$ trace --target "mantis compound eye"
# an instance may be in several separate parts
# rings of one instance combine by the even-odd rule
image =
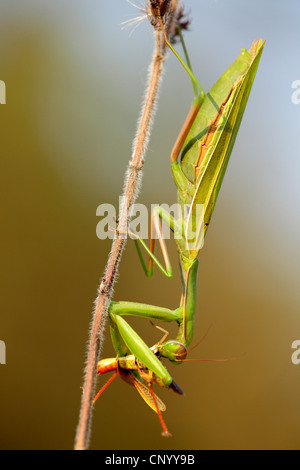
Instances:
[[[168,359],[173,363],[175,364],[179,364],[186,358],[187,354],[187,350],[185,346],[181,343],[178,341],[174,340],[164,343],[159,349],[159,356],[164,357]]]

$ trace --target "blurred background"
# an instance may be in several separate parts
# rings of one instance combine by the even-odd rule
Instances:
[[[153,48],[152,28],[145,19],[134,32],[122,29],[121,23],[141,14],[125,0],[102,1],[98,0],[0,0],[0,78],[7,86],[6,106],[0,106],[1,204],[1,294],[0,339],[6,342],[7,364],[0,366],[0,449],[72,449],[78,419],[89,326],[96,292],[111,246],[111,240],[101,241],[96,237],[96,208],[103,203],[118,205],[136,126]],[[189,362],[179,367],[168,366],[170,372],[187,394],[183,398],[167,390],[156,391],[168,407],[164,417],[174,437],[165,441],[161,436],[158,419],[133,388],[117,378],[97,403],[94,412],[91,449],[300,449],[300,367],[292,364],[292,341],[300,339],[299,238],[300,167],[299,150],[300,105],[292,104],[292,81],[300,80],[299,31],[300,6],[298,0],[184,0],[186,10],[192,21],[190,31],[185,36],[194,71],[206,91],[237,56],[242,47],[249,48],[253,39],[267,39],[266,45],[203,250],[200,255],[197,310],[194,344],[209,330],[207,337],[189,356],[200,359],[238,358],[228,362]],[[143,185],[138,201],[147,205],[176,202],[176,192],[170,171],[169,154],[193,99],[190,81],[176,59],[169,55],[145,166]],[[132,242],[127,242],[113,299],[137,301],[174,308],[180,304],[180,282],[175,249],[171,240],[169,246],[175,274],[173,281],[166,279],[157,270],[153,279],[148,280],[143,274]],[[150,345],[161,336],[144,320],[131,320],[132,324]],[[115,356],[108,330],[102,357]]]

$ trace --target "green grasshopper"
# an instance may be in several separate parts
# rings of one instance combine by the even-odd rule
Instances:
[[[196,306],[198,255],[208,228],[222,182],[256,73],[264,45],[261,40],[253,43],[249,51],[243,48],[237,59],[225,72],[206,95],[192,73],[186,53],[187,65],[183,62],[166,38],[168,45],[183,64],[193,81],[195,97],[189,113],[171,154],[171,169],[178,193],[178,203],[182,210],[180,218],[173,217],[160,206],[156,207],[152,213],[151,224],[150,247],[140,238],[136,237],[135,241],[140,259],[145,273],[149,278],[153,273],[153,262],[169,278],[173,277],[172,269],[162,232],[162,221],[173,231],[178,252],[182,284],[182,294],[180,306],[174,310],[156,306],[132,302],[111,302],[108,315],[112,342],[118,357],[99,361],[97,371],[99,375],[109,371],[115,371],[114,375],[95,397],[94,402],[111,381],[118,375],[129,383],[134,384],[148,405],[158,413],[163,427],[163,435],[170,435],[161,417],[161,413],[165,408],[163,404],[153,392],[152,384],[168,387],[181,394],[183,393],[160,360],[166,358],[175,364],[181,363],[187,355],[187,347],[192,343]],[[167,340],[167,334],[150,349],[123,317],[128,315],[166,322],[176,322],[179,328],[176,340]],[[161,264],[154,254],[154,230],[156,230],[165,265]],[[149,256],[148,267],[144,262],[141,250],[141,246],[146,250]]]

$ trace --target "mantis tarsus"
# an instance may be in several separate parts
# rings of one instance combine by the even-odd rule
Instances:
[[[135,386],[147,404],[159,414],[165,436],[170,435],[161,416],[165,406],[152,390],[152,384],[168,387],[181,394],[183,393],[160,360],[165,357],[177,365],[185,359],[188,346],[192,343],[196,302],[196,289],[199,251],[208,228],[220,188],[254,79],[264,45],[261,40],[253,43],[249,51],[243,49],[237,59],[225,72],[206,95],[192,73],[187,55],[187,66],[182,60],[165,37],[166,42],[182,63],[192,79],[195,97],[188,116],[171,153],[171,167],[178,194],[178,203],[182,209],[181,216],[176,219],[159,206],[154,209],[152,216],[150,248],[138,236],[135,241],[140,259],[146,275],[150,277],[153,273],[153,262],[168,278],[173,276],[172,269],[162,234],[162,222],[166,223],[174,234],[178,252],[182,284],[182,294],[180,306],[175,310],[150,305],[124,301],[118,302],[111,302],[109,310],[109,322],[112,342],[118,357],[99,361],[97,370],[99,375],[109,371],[115,371],[114,375],[95,397],[94,402],[110,382],[117,375]],[[177,323],[179,328],[176,340],[167,340],[167,333],[151,349],[124,319],[126,315],[142,317],[146,319]],[[154,255],[154,243],[153,230],[156,230],[164,261],[165,268]],[[164,31],[163,23],[157,9],[160,2],[154,1],[153,5],[155,16],[160,28]],[[149,256],[148,267],[144,262],[141,250],[141,246],[146,250]],[[190,236],[192,226],[196,234]],[[203,210],[197,212],[199,205]],[[188,206],[188,213],[184,210]],[[179,30],[182,43],[183,39]]]

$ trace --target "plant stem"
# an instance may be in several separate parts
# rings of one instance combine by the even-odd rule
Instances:
[[[123,198],[123,204],[119,217],[118,231],[114,240],[103,278],[100,284],[94,310],[90,333],[87,362],[86,366],[80,413],[75,442],[75,450],[84,450],[88,448],[90,436],[92,417],[93,401],[97,376],[97,367],[104,335],[105,322],[113,291],[114,284],[120,261],[126,242],[126,238],[120,234],[126,233],[130,217],[129,212],[138,195],[140,187],[145,152],[149,138],[154,110],[163,69],[163,63],[166,56],[166,45],[161,32],[157,27],[154,32],[155,36],[155,48],[150,70],[148,86],[136,137],[134,141],[134,147],[125,178]],[[167,34],[171,26],[172,20],[175,16],[178,2],[173,0],[170,16],[166,25]]]

